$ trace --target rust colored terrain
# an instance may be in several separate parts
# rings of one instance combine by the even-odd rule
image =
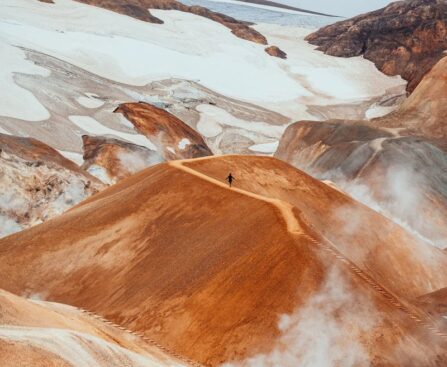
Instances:
[[[357,181],[368,185],[375,199],[385,203],[389,200],[390,188],[384,184],[384,178],[402,169],[410,173],[396,179],[397,184],[409,181],[410,185],[417,187],[418,194],[413,194],[413,201],[420,203],[414,209],[414,213],[408,222],[422,234],[446,247],[447,229],[445,219],[447,215],[447,127],[445,120],[447,113],[447,58],[443,58],[424,78],[407,100],[395,111],[385,116],[368,121],[345,121],[341,120],[317,121],[300,121],[289,126],[283,135],[276,156],[320,178],[333,180],[340,183]],[[423,213],[424,220],[419,219],[416,213]]]
[[[392,222],[341,193],[281,161],[268,157],[226,156],[174,162],[154,166],[124,180],[92,197],[58,218],[0,241],[0,287],[12,292],[46,292],[48,299],[86,308],[139,332],[178,353],[213,367],[227,361],[238,361],[258,353],[269,353],[280,335],[277,325],[279,315],[292,313],[308,302],[334,270],[345,280],[358,305],[370,304],[380,315],[367,333],[356,324],[349,324],[350,331],[364,344],[373,366],[402,366],[401,355],[410,355],[419,365],[440,366],[447,362],[445,350],[447,336],[413,300],[443,287],[447,282],[447,253],[425,246]],[[230,190],[224,180],[229,171],[236,179],[234,187]],[[426,253],[430,261],[425,261],[418,255]],[[340,210],[351,213],[342,216]],[[357,313],[357,305],[350,312]]]
[[[447,48],[447,3],[442,0],[411,0],[394,2],[387,7],[327,26],[308,36],[307,40],[312,44],[317,45],[319,50],[334,56],[349,57],[362,55],[367,59],[375,63],[378,69],[388,75],[400,75],[408,82],[407,91],[412,92],[427,72],[444,56],[444,52]]]
[[[75,358],[78,366],[87,363],[84,359],[87,353],[89,360],[94,359],[97,367],[120,367],[124,366],[133,367],[141,367],[141,364],[126,357],[134,353],[142,358],[146,357],[146,367],[151,360],[167,366],[175,364],[183,367],[181,362],[169,356],[154,345],[150,345],[141,337],[108,322],[91,313],[70,306],[23,298],[4,291],[0,289],[0,307],[2,311],[0,315],[0,363],[2,367],[68,367],[74,365],[66,358],[78,354]],[[78,349],[67,353],[78,343]],[[83,354],[79,353],[79,349],[83,349]],[[103,346],[108,343],[107,347]]]
[[[156,146],[160,155],[166,160],[179,159],[195,158],[212,155],[212,153],[201,135],[178,118],[165,110],[154,106],[149,103],[129,103],[121,104],[114,112],[123,114],[134,126],[136,130],[150,139]]]
[[[116,182],[133,174],[147,167],[164,161],[164,158],[155,151],[152,151],[145,147],[111,138],[100,137],[96,137],[84,135],[82,138],[84,153],[83,157],[84,161],[82,168],[86,170],[93,166],[99,166],[105,169],[106,173],[112,182]]]

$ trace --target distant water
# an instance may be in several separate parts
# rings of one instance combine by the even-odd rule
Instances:
[[[336,18],[316,15],[295,14],[282,12],[279,8],[278,11],[250,6],[207,0],[179,0],[186,5],[199,5],[207,8],[213,11],[219,12],[235,18],[239,20],[257,23],[267,23],[292,26],[296,26],[313,29],[322,27],[340,20],[340,18]]]

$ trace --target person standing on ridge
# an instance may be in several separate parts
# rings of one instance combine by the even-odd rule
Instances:
[[[228,181],[230,188],[232,187],[232,183],[235,178],[233,177],[231,173],[229,173],[228,177],[225,179]]]

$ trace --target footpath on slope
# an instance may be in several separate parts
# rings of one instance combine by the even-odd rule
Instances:
[[[437,327],[433,325],[433,321],[425,315],[425,319],[408,308],[393,294],[381,285],[373,278],[362,270],[342,254],[331,241],[322,235],[323,241],[319,241],[312,236],[302,231],[293,211],[294,206],[287,202],[278,199],[274,199],[241,189],[234,187],[230,187],[225,183],[197,171],[183,164],[183,162],[212,159],[216,157],[211,156],[192,160],[182,160],[172,161],[168,163],[171,166],[228,190],[272,204],[280,211],[287,225],[288,231],[293,235],[299,235],[307,239],[315,245],[320,247],[332,255],[339,261],[348,267],[355,275],[359,277],[385,298],[388,303],[406,314],[419,325],[426,328],[436,335],[447,339],[447,334],[440,331]],[[305,223],[310,228],[314,227],[309,223]]]

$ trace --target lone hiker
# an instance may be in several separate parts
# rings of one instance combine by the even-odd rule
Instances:
[[[235,178],[233,177],[231,173],[230,173],[226,179],[228,182],[230,187],[232,187],[232,183]]]

